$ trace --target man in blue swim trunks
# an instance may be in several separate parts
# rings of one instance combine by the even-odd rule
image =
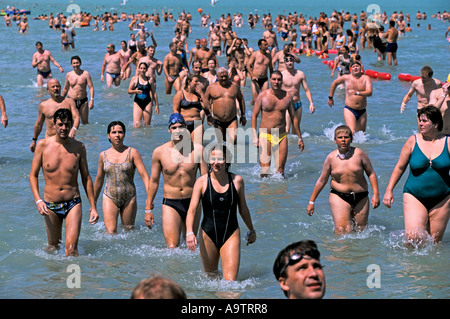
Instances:
[[[337,86],[345,83],[346,96],[345,100],[344,115],[345,124],[350,127],[353,133],[360,131],[365,132],[367,121],[367,114],[366,110],[367,102],[367,97],[372,96],[372,84],[369,76],[362,74],[362,64],[358,61],[353,61],[350,65],[350,74],[343,75],[334,80],[330,89],[330,94],[328,98],[328,104],[331,108],[334,104],[333,96]]]
[[[42,42],[37,41],[35,45],[37,50],[32,57],[32,67],[37,69],[37,85],[40,87],[44,85],[44,81],[47,81],[52,78],[52,72],[50,68],[50,62],[52,62],[55,66],[59,68],[60,72],[63,73],[64,71],[60,64],[55,60],[50,51],[44,50]]]
[[[57,251],[61,242],[63,222],[65,222],[66,231],[65,244],[65,256],[78,256],[78,242],[82,220],[82,210],[78,180],[78,173],[80,173],[82,183],[91,206],[89,222],[93,225],[98,221],[99,216],[97,212],[94,198],[93,183],[89,173],[85,146],[80,142],[68,136],[73,124],[72,113],[68,108],[57,109],[53,117],[53,122],[56,132],[54,136],[38,141],[33,159],[29,178],[31,190],[39,212],[45,219],[48,241],[47,251],[52,252]],[[40,198],[38,181],[40,168],[42,168],[45,181],[44,198]]]
[[[112,87],[112,85],[119,86],[121,81],[121,76],[124,74],[121,72],[121,68],[125,63],[123,56],[118,52],[115,51],[115,45],[111,43],[107,45],[107,52],[104,57],[101,72],[101,82],[105,81],[104,74],[106,70],[106,79],[107,87]]]

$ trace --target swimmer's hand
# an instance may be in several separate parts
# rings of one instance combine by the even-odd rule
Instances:
[[[149,211],[145,213],[144,221],[148,228],[151,229],[154,224],[154,216],[152,212],[150,211]]]
[[[315,205],[310,203],[309,203],[307,207],[307,214],[310,216],[312,216],[314,212]]]
[[[97,223],[99,219],[99,215],[96,209],[95,208],[91,208],[90,211],[90,217],[89,222],[92,226],[93,225]]]
[[[94,107],[94,101],[92,98],[89,102],[88,106],[90,110],[91,108],[91,111]]]
[[[44,215],[42,216],[47,215],[48,215],[48,208],[46,204],[42,201],[41,201],[37,203],[37,207],[39,214]]]
[[[250,244],[254,243],[256,240],[256,231],[254,230],[252,231],[248,231],[246,235],[247,247]]]
[[[156,106],[155,109],[155,113],[158,114],[159,114],[160,111],[159,106]]]
[[[384,193],[383,203],[386,207],[391,208],[394,200],[393,195],[393,193],[389,191],[386,191],[385,195]]]
[[[371,202],[373,209],[376,209],[380,204],[380,200],[378,195],[376,194],[375,193],[372,197]]]
[[[298,146],[301,151],[305,150],[304,149],[304,143],[302,139],[299,139],[298,142]]]
[[[197,241],[195,234],[194,236],[194,233],[191,232],[187,234],[186,238],[186,242],[188,249],[192,251],[193,253],[196,249]]]

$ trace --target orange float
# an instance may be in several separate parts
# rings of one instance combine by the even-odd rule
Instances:
[[[200,7],[198,10],[199,15],[200,13],[201,15],[203,11]]]

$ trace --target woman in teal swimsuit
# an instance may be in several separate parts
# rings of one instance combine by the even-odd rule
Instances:
[[[103,195],[103,214],[106,233],[113,234],[117,233],[118,217],[120,213],[122,225],[127,230],[133,229],[137,210],[136,191],[134,180],[135,169],[137,169],[143,181],[146,191],[147,189],[149,177],[139,152],[135,149],[123,144],[125,133],[125,125],[119,121],[113,121],[108,126],[107,130],[108,138],[113,147],[100,153],[98,164],[97,176],[94,185],[94,193],[96,202],[102,189],[103,183],[106,176],[106,183]]]
[[[443,124],[441,112],[433,106],[428,106],[418,110],[418,134],[410,137],[403,147],[398,162],[393,171],[382,202],[389,208],[393,205],[393,190],[409,163],[410,173],[403,190],[403,207],[405,227],[405,235],[409,242],[417,244],[427,237],[426,233],[432,236],[435,242],[440,242],[443,238],[450,214],[450,157],[449,150],[450,140],[444,135],[440,134]]]

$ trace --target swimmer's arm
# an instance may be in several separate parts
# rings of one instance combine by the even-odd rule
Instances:
[[[252,80],[254,78],[253,73],[253,65],[255,61],[255,53],[256,55],[255,51],[250,57],[247,63],[247,71],[249,75],[249,76]]]
[[[358,93],[358,95],[368,97],[372,96],[373,91],[372,88],[372,83],[369,77],[365,75],[364,74],[365,80],[365,90],[363,91],[357,91]]]
[[[143,181],[146,191],[148,187],[149,176],[144,163],[140,154],[136,149],[132,149],[131,153],[134,164]]]
[[[237,99],[239,104],[240,112],[240,116],[245,118],[245,113],[246,109],[245,104],[245,100],[243,96],[242,91],[238,87]],[[237,85],[239,86],[239,84]]]
[[[409,101],[413,95],[416,91],[416,89],[414,83],[415,82],[413,82],[408,92],[407,93],[404,97],[401,104],[401,113],[403,113],[405,109],[406,105]]]
[[[377,208],[378,207],[380,203],[379,194],[379,190],[377,177],[370,160],[368,156],[364,152],[360,151],[361,153],[363,166],[366,173],[369,179],[369,181],[372,187],[373,194],[371,202],[373,208]]]
[[[129,62],[126,62],[122,68],[121,72],[124,72],[129,66],[129,65],[135,61],[136,61],[136,59],[137,53],[133,53],[133,54],[128,61]]]
[[[45,116],[42,112],[42,103],[39,107],[39,110],[38,117],[34,126],[34,131],[32,143],[30,147],[30,149],[33,153],[35,150],[36,142],[42,130],[44,122],[45,122]]]
[[[332,83],[331,88],[330,86],[330,91],[328,100],[328,104],[331,108],[334,103],[333,98],[337,86],[340,84],[345,82],[346,76],[344,75],[335,79]],[[331,100],[330,98],[331,96]]]
[[[269,65],[269,77],[270,77],[274,70],[274,67],[272,63],[272,57],[269,53],[268,55],[269,61],[268,67]]]
[[[183,94],[181,90],[180,89],[175,95],[173,99],[173,113],[180,113],[181,115],[181,108],[180,103],[182,98],[182,94]],[[206,98],[205,99],[206,101]]]
[[[156,49],[157,46],[157,43],[153,35],[153,31],[151,29],[150,36],[152,40],[153,45]]]
[[[90,216],[89,221],[91,225],[92,225],[98,222],[99,216],[96,206],[96,202],[94,198],[94,187],[91,176],[90,176],[89,172],[87,159],[85,146],[82,144],[80,154],[80,160],[79,164],[80,170],[81,180],[87,196],[90,204]]]
[[[261,104],[262,94],[259,94],[256,99],[254,105],[251,121],[251,125],[253,134],[253,142],[257,147],[258,145],[258,138],[257,127],[258,117],[261,110]]]
[[[169,68],[168,57],[166,56],[163,61],[163,68],[167,81],[171,82],[170,81],[170,77]]]
[[[252,221],[251,215],[248,206],[246,202],[245,193],[245,187],[244,182],[241,176],[237,175],[235,175],[233,182],[237,190],[239,197],[238,208],[239,206],[239,212],[242,218],[248,229],[252,235],[252,240],[247,241],[247,244],[252,243],[256,240],[256,234]]]
[[[163,64],[159,59],[157,63],[156,71],[158,75],[162,75],[161,74],[163,70]]]
[[[130,81],[130,83],[128,89],[128,94],[132,94],[141,93],[139,92],[141,91],[136,89],[137,83],[138,79],[139,80],[137,76],[134,76]]]
[[[102,188],[103,187],[105,172],[103,168],[104,166],[104,156],[102,151],[99,156],[97,173],[94,184],[94,201],[97,202],[99,196]]]
[[[49,58],[52,63],[57,67],[60,69],[61,73],[65,71],[63,69],[62,67],[54,58],[50,52],[49,53]]]
[[[67,73],[66,76],[64,86],[62,91],[61,96],[65,98],[67,95],[69,90],[70,84],[68,79],[69,73]]]
[[[195,251],[197,242],[196,236],[194,232],[194,222],[197,211],[202,197],[204,180],[207,178],[207,175],[203,175],[195,182],[194,186],[189,207],[186,218],[186,242],[189,250]]]
[[[87,76],[87,83],[89,90],[90,95],[89,108],[91,108],[92,110],[94,103],[94,94],[95,92],[93,82],[90,73],[88,73]]]
[[[159,182],[162,169],[159,157],[160,156],[159,151],[160,150],[155,149],[153,153],[152,158],[151,172],[148,183],[147,192],[147,197],[145,209],[147,210],[151,210],[155,207],[153,202],[157,192],[159,186]]]
[[[101,71],[101,78],[105,77],[104,76],[105,71],[106,67],[106,54],[102,64]]]
[[[331,174],[331,157],[333,156],[334,152],[333,150],[333,152],[329,154],[324,162],[321,173],[316,183],[309,201],[309,203],[307,207],[307,212],[309,216],[313,216],[312,215],[314,211],[314,203],[318,196],[325,186],[326,185]]]
[[[310,112],[312,115],[315,111],[315,107],[314,107],[312,95],[310,90],[308,86],[306,81],[306,77],[304,76],[302,77],[302,81],[301,83],[303,88],[305,92],[305,94],[307,98],[310,103]]]
[[[43,141],[41,141],[37,144],[34,156],[32,161],[31,168],[29,176],[29,181],[32,194],[35,202],[42,198],[40,196],[39,193],[39,186],[38,182],[39,172],[42,165],[42,159],[43,147],[42,145]]]
[[[393,202],[393,190],[405,171],[409,163],[411,154],[415,143],[415,138],[413,134],[407,141],[403,147],[401,151],[399,159],[391,175],[384,195],[383,202],[386,206],[390,208]]]
[[[79,127],[80,123],[80,117],[79,112],[74,101],[75,100],[70,99],[69,101],[70,107],[71,105],[71,110],[73,117],[73,126],[70,133],[69,134],[70,137],[74,138]]]
[[[0,94],[0,104],[1,120],[1,124],[6,128],[8,124],[8,116],[7,118],[5,103],[3,98]]]

